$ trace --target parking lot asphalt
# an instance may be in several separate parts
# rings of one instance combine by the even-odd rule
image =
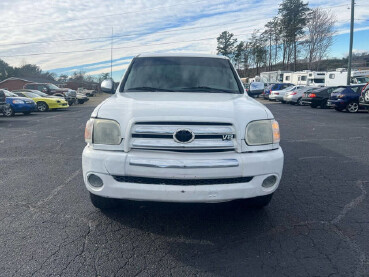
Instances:
[[[0,276],[246,276],[369,276],[369,113],[351,114],[329,110],[315,109],[265,102],[280,124],[285,161],[284,174],[281,184],[269,206],[259,211],[245,208],[237,202],[217,204],[178,204],[135,202],[123,202],[119,209],[103,213],[92,206],[82,180],[81,165],[81,154],[85,145],[83,135],[85,124],[94,107],[103,99],[98,97],[83,105],[73,106],[67,111],[57,111],[10,118],[0,117]]]

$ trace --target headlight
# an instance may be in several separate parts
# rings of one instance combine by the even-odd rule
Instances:
[[[118,123],[114,120],[100,119],[91,119],[86,123],[85,135],[85,139],[86,143],[100,144],[109,145],[119,145],[122,139],[120,133],[120,127]]]
[[[22,100],[13,100],[12,103],[15,104],[23,104],[26,103]]]
[[[278,122],[274,120],[260,120],[254,121],[249,123],[246,128],[246,133],[245,140],[248,145],[262,145],[276,143],[280,142],[280,135]]]

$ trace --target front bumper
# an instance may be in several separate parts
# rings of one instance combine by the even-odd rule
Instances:
[[[269,151],[252,153],[237,153],[233,152],[217,153],[186,153],[166,152],[148,151],[138,151],[124,152],[95,150],[86,145],[82,155],[83,178],[87,189],[94,194],[105,197],[124,199],[172,202],[220,202],[255,197],[273,193],[278,187],[282,175],[284,155],[281,148]],[[167,180],[179,180],[179,184],[184,180],[193,180],[195,184],[204,179],[225,179],[225,183],[215,182],[217,184],[181,185],[164,184],[156,182],[149,183],[127,182],[118,180],[121,176],[151,178]],[[96,188],[90,185],[87,178],[91,173],[100,177],[104,184],[101,188]],[[267,188],[261,187],[264,179],[274,174],[278,179],[272,187]],[[226,182],[229,178],[253,177],[244,182]]]

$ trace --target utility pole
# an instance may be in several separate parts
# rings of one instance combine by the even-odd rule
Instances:
[[[352,55],[353,41],[354,23],[354,7],[355,3],[354,0],[351,0],[351,15],[350,34],[350,40],[349,53],[348,62],[347,81],[347,85],[350,85],[351,81],[351,73]]]
[[[111,70],[110,75],[111,79],[113,79],[112,72],[112,66],[113,52],[113,26],[112,28],[111,43],[111,68],[110,68]]]

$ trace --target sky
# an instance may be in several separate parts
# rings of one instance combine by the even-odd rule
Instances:
[[[38,64],[42,69],[56,73],[69,75],[76,71],[84,71],[91,75],[110,72],[112,33],[113,35],[113,77],[116,81],[120,80],[132,58],[141,53],[153,52],[190,53],[201,53],[216,54],[216,37],[224,30],[234,33],[238,40],[247,40],[255,29],[262,31],[265,24],[277,14],[280,1],[270,0],[112,0],[108,1],[94,0],[0,0],[0,58],[13,66],[19,66],[26,63]],[[350,0],[309,0],[310,8],[320,7],[330,11],[337,18],[336,33],[330,56],[340,58],[347,55],[349,42]],[[356,0],[355,14],[354,53],[369,52],[369,0]]]

